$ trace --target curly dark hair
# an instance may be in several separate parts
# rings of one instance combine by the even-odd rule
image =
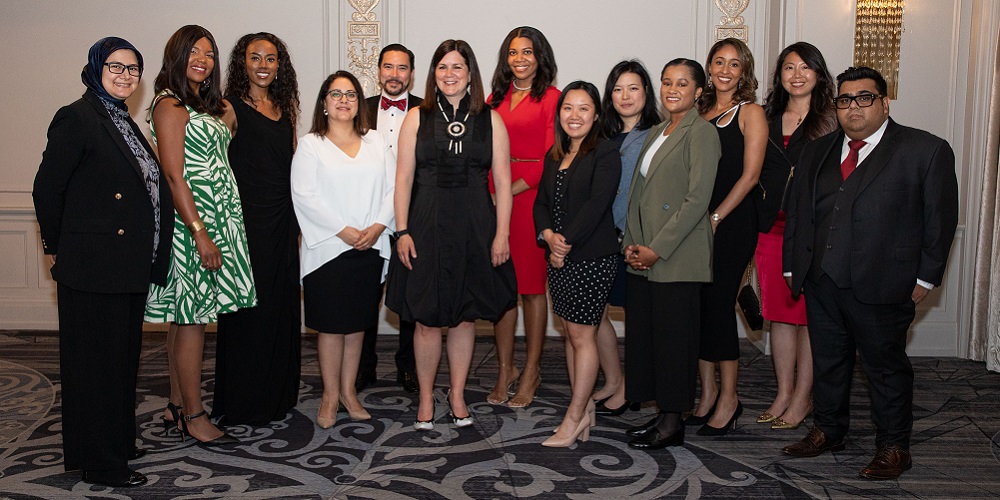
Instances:
[[[246,58],[246,51],[251,43],[261,40],[267,41],[276,47],[278,59],[278,70],[272,84],[267,87],[268,94],[284,116],[288,117],[294,126],[298,121],[300,102],[296,74],[286,45],[280,38],[273,34],[265,32],[246,34],[238,40],[232,50],[227,71],[227,79],[225,89],[225,96],[250,100],[249,90],[250,84],[247,73]]]
[[[623,131],[624,123],[614,107],[613,100],[614,89],[618,80],[623,74],[630,73],[637,75],[642,83],[646,99],[635,128],[639,130],[647,130],[661,121],[656,104],[656,94],[653,88],[650,77],[642,62],[636,59],[621,61],[613,67],[606,80],[604,95],[601,103],[600,124],[603,137],[610,139]]]
[[[738,84],[737,90],[733,96],[734,102],[755,102],[758,82],[754,74],[754,58],[748,46],[741,40],[734,38],[726,38],[715,43],[710,50],[706,60],[705,69],[708,79],[708,84],[698,104],[699,113],[704,114],[715,106],[717,98],[716,90],[711,82],[711,65],[715,54],[725,46],[732,46],[736,51],[740,62],[741,74]]]
[[[513,79],[513,73],[507,61],[507,55],[511,44],[514,39],[521,37],[531,40],[534,55],[538,65],[537,71],[532,83],[530,97],[536,101],[541,101],[548,87],[554,82],[557,72],[557,67],[552,49],[548,41],[542,32],[535,28],[527,26],[521,26],[510,31],[502,43],[498,53],[498,61],[492,77],[492,97],[489,103],[490,107],[495,109],[501,104],[509,89],[510,84]]]
[[[154,94],[158,95],[161,91],[169,89],[179,101],[178,106],[189,106],[198,112],[218,116],[223,115],[224,109],[221,87],[221,70],[218,62],[219,50],[213,35],[206,29],[197,25],[186,25],[177,30],[170,38],[165,46],[161,69],[154,82]],[[188,63],[192,48],[201,38],[206,38],[211,42],[215,63],[212,73],[201,86],[196,94],[190,88],[187,76]]]

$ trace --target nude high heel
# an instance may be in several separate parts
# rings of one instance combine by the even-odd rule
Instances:
[[[589,440],[589,432],[591,427],[589,418],[584,416],[571,436],[565,439],[561,439],[554,435],[545,440],[541,445],[548,447],[568,447],[575,443],[578,440],[585,442]]]

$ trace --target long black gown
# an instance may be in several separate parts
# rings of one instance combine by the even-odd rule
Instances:
[[[739,342],[735,310],[736,298],[747,266],[754,253],[758,239],[756,210],[751,195],[747,195],[719,224],[714,235],[713,256],[713,282],[704,284],[701,293],[701,330],[699,358],[708,361],[739,360]],[[744,136],[739,127],[740,108],[733,113],[727,112],[710,121],[716,126],[722,148],[722,152],[708,212],[713,213],[725,198],[742,175],[744,166]]]
[[[480,319],[495,321],[508,309],[515,305],[517,289],[513,265],[510,260],[495,268],[491,262],[491,246],[496,230],[496,214],[488,189],[488,175],[492,162],[492,127],[490,111],[486,110],[468,117],[460,153],[456,154],[445,128],[447,124],[440,110],[421,110],[415,150],[416,165],[407,227],[419,257],[411,260],[412,271],[401,265],[394,251],[390,266],[386,304],[403,319],[435,327],[454,326],[462,322]],[[461,101],[457,114],[459,118],[466,116],[469,101],[467,97]],[[456,116],[446,99],[440,99],[441,103],[449,117]]]
[[[230,161],[240,191],[251,263],[258,296],[258,307],[220,316],[218,326],[215,387],[212,417],[223,417],[226,424],[263,425],[282,418],[297,404],[300,374],[301,330],[298,241],[299,229],[292,205],[290,186],[290,174],[294,135],[292,124],[286,115],[275,121],[258,112],[238,97],[230,96],[229,100],[237,116],[238,131],[228,150]]]

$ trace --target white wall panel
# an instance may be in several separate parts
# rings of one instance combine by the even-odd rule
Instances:
[[[12,62],[0,76],[0,95],[6,119],[0,122],[0,280],[0,328],[55,328],[55,292],[38,245],[30,197],[31,183],[45,144],[45,130],[55,110],[83,94],[80,74],[89,46],[101,36],[116,35],[129,39],[143,52],[147,68],[138,92],[129,102],[132,114],[148,134],[145,115],[166,40],[181,24],[199,23],[213,32],[221,49],[220,64],[227,65],[230,50],[239,36],[252,31],[273,31],[288,43],[298,75],[303,104],[300,133],[307,130],[318,85],[329,72],[348,67],[346,28],[355,8],[346,0],[296,0],[282,3],[260,0],[208,2],[177,0],[165,4],[146,0],[119,5],[110,13],[107,1],[7,0],[0,2],[0,38]],[[703,61],[721,15],[712,1],[702,0],[641,1],[622,4],[598,0],[536,2],[527,0],[456,2],[437,0],[380,0],[373,11],[381,25],[382,43],[403,42],[416,53],[415,92],[422,95],[431,52],[445,38],[468,40],[476,52],[487,89],[502,37],[514,26],[529,25],[542,29],[553,45],[559,67],[557,87],[581,78],[601,87],[611,65],[624,58],[641,58],[655,78],[665,62],[678,56]],[[994,54],[1000,8],[986,0],[907,0],[903,23],[899,96],[891,105],[892,116],[901,123],[926,129],[949,140],[957,154],[963,214],[945,284],[919,312],[909,347],[912,353],[935,354],[963,353],[961,324],[967,324],[969,268],[976,233],[965,233],[976,221],[978,166],[982,163],[986,101],[992,73],[977,57]],[[761,98],[766,92],[775,55],[784,45],[806,39],[822,50],[834,75],[852,64],[854,0],[753,0],[743,15],[750,32],[749,46],[755,51]]]

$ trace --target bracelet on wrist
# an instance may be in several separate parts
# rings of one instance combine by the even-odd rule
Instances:
[[[396,239],[401,237],[409,234],[409,230],[407,229],[402,229],[404,230],[399,230],[395,232]]]
[[[193,235],[200,231],[204,230],[207,228],[201,219],[196,219],[190,223],[186,225],[191,235]]]

